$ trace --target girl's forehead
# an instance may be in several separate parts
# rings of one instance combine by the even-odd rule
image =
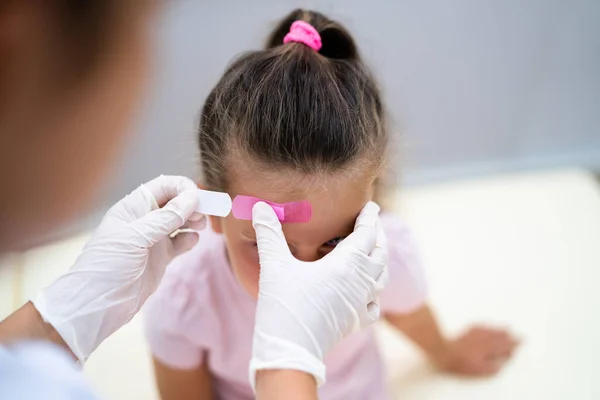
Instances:
[[[342,171],[338,173],[326,173],[308,174],[282,169],[270,168],[266,171],[262,170],[251,173],[247,171],[229,179],[228,191],[232,198],[238,195],[249,196],[276,203],[284,203],[304,200],[312,203],[314,211],[316,204],[320,209],[335,208],[337,204],[342,206],[365,197],[371,198],[373,194],[375,176],[366,171],[360,174],[346,173]]]
[[[336,191],[307,192],[305,197],[300,199],[294,196],[264,191],[257,192],[252,196],[273,202],[282,203],[290,201],[306,200],[311,204],[312,212],[311,221],[304,223],[283,223],[282,227],[287,240],[291,243],[312,243],[319,244],[340,236],[345,236],[353,231],[355,220],[366,203],[372,199],[372,190],[366,190],[358,185],[351,185]],[[234,225],[238,227],[244,235],[254,239],[255,235],[251,221],[237,221]]]
[[[373,179],[368,173],[363,176],[349,176],[342,173],[338,174],[309,176],[286,171],[270,171],[266,174],[246,175],[230,181],[228,191],[232,198],[238,195],[250,196],[276,203],[284,203],[298,201],[308,201],[312,209],[312,216],[310,221],[305,223],[283,223],[283,230],[288,242],[321,243],[352,232],[356,218],[366,203],[372,199],[374,190]],[[233,226],[239,228],[245,236],[256,237],[250,221],[232,221]]]

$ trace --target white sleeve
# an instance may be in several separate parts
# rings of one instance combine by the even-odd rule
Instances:
[[[13,399],[32,400],[36,399],[55,400],[98,400],[101,398],[90,388],[83,375],[74,362],[63,350],[51,344],[40,342],[24,342],[6,347],[0,346],[0,399]]]

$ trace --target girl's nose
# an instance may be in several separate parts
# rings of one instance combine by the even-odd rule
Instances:
[[[295,258],[301,261],[310,262],[319,260],[322,256],[318,248],[312,248],[310,247],[302,248],[289,245],[291,251]]]

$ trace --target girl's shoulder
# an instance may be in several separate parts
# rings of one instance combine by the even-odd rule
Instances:
[[[215,326],[219,314],[223,314],[223,301],[218,301],[220,292],[228,290],[223,285],[222,271],[229,270],[226,266],[225,245],[224,239],[209,228],[199,232],[200,239],[193,249],[177,257],[168,265],[164,275],[156,291],[148,300],[144,308],[145,334],[154,352],[160,352],[166,342],[173,348],[184,345],[181,343],[192,343],[194,348],[207,346],[212,339],[212,331],[205,328],[209,326]],[[162,354],[162,358],[168,358],[168,354]]]
[[[425,302],[428,290],[426,277],[419,248],[411,230],[401,217],[392,213],[385,212],[380,214],[380,221],[388,241],[388,261],[389,281],[386,288],[380,297],[382,310],[386,313],[407,313],[421,306]]]
[[[408,239],[412,240],[412,231],[406,222],[397,214],[389,211],[385,211],[380,213],[380,222],[383,229],[386,234],[390,240],[397,240]]]
[[[412,230],[406,222],[399,215],[389,212],[382,212],[380,215],[380,222],[387,238],[389,253],[389,260],[390,268],[394,268],[397,264],[410,265],[416,269],[421,269],[421,265],[420,250]]]
[[[202,313],[205,306],[210,303],[210,299],[219,289],[222,280],[223,271],[228,270],[224,238],[208,228],[199,232],[199,241],[191,250],[175,258],[167,267],[164,275],[156,291],[151,297],[145,307],[147,313],[154,313],[161,310],[172,318],[184,311],[186,313],[193,312]]]
[[[198,243],[189,251],[175,258],[168,266],[163,279],[161,285],[174,281],[181,281],[193,286],[204,285],[206,280],[212,278],[214,274],[222,270],[222,266],[227,264],[226,250],[224,238],[219,234],[215,233],[208,224],[206,229],[198,232],[199,238]]]

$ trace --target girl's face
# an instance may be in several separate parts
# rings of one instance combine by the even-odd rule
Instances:
[[[282,173],[279,177],[268,177],[256,175],[256,178],[242,177],[231,183],[229,193],[233,199],[238,193],[280,203],[302,200],[308,200],[312,207],[312,219],[306,223],[284,223],[282,227],[291,252],[297,259],[304,261],[316,261],[330,252],[338,242],[353,231],[356,218],[365,205],[373,196],[373,179],[365,176],[351,179],[336,175],[332,176],[320,176],[314,179]],[[213,230],[224,235],[226,242],[229,260],[237,280],[252,296],[257,297],[260,268],[255,233],[251,221],[238,220],[230,214],[227,218],[210,217]]]

